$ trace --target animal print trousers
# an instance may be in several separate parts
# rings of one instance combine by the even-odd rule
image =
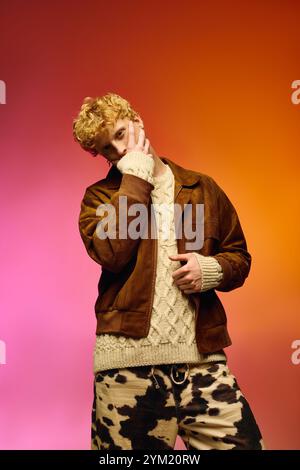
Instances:
[[[94,380],[94,395],[92,411],[91,450],[108,450],[112,449],[123,450],[139,449],[148,450],[152,449],[163,450],[174,449],[177,434],[181,437],[188,450],[264,450],[265,447],[261,433],[249,405],[240,388],[235,377],[229,369],[226,361],[200,363],[187,363],[147,366],[140,366],[107,370],[96,373]]]

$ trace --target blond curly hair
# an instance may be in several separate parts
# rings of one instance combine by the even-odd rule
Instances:
[[[73,134],[74,140],[78,142],[82,148],[88,152],[93,156],[97,156],[99,152],[97,151],[95,138],[100,134],[108,135],[108,127],[113,128],[117,120],[126,118],[133,119],[139,117],[139,114],[133,109],[128,101],[115,93],[108,93],[102,96],[93,98],[89,97],[84,98],[81,108],[78,115],[73,121]]]

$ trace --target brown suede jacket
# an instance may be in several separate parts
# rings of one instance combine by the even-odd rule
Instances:
[[[98,285],[98,297],[95,304],[97,323],[96,334],[109,333],[122,335],[135,338],[142,338],[148,336],[153,301],[157,258],[157,241],[156,237],[114,239],[110,238],[100,239],[96,233],[96,227],[101,218],[96,212],[98,205],[106,203],[112,204],[117,212],[116,229],[118,234],[118,221],[123,212],[119,210],[119,196],[127,196],[127,219],[129,224],[136,216],[128,215],[131,204],[140,203],[147,205],[148,214],[149,234],[151,225],[150,207],[151,203],[151,192],[154,187],[150,182],[131,174],[123,174],[113,165],[105,178],[87,187],[81,205],[79,220],[80,234],[89,256],[103,268]],[[224,308],[215,291],[230,291],[243,285],[251,267],[251,256],[247,250],[247,245],[236,210],[224,192],[210,176],[184,168],[165,157],[159,157],[164,163],[169,165],[175,177],[174,201],[184,209],[184,204],[204,203],[204,239],[202,248],[198,250],[185,250],[185,237],[177,238],[178,254],[195,251],[205,256],[214,256],[222,266],[223,278],[217,288],[189,295],[194,302],[196,310],[196,336],[197,346],[200,353],[208,353],[215,352],[232,344],[227,328],[227,320]]]

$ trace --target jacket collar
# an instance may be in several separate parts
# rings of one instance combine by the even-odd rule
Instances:
[[[185,186],[187,187],[192,186],[199,181],[200,175],[193,171],[184,168],[167,158],[162,156],[158,156],[164,163],[169,165],[174,175],[175,182],[177,182],[176,186],[180,187]],[[122,174],[115,165],[112,165],[103,183],[105,187],[111,189],[115,189],[119,187],[121,183]]]

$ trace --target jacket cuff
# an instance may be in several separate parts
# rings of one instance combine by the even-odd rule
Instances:
[[[134,175],[147,181],[152,184],[153,184],[154,159],[140,151],[130,151],[123,157],[118,161],[116,165],[120,172],[123,174],[125,173]]]
[[[198,253],[194,253],[196,257],[200,267],[202,275],[201,292],[217,287],[223,277],[223,272],[221,266],[215,258],[211,256],[204,256]]]

